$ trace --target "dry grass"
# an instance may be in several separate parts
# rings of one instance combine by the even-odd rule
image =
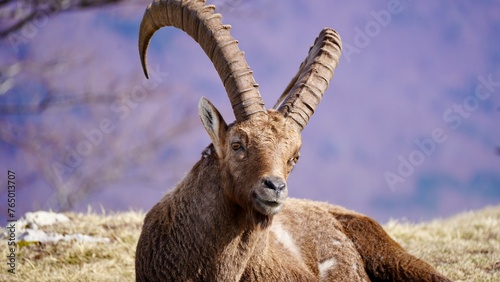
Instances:
[[[463,213],[447,219],[418,224],[404,223],[393,221],[385,225],[386,231],[411,253],[427,261],[436,267],[440,272],[457,281],[500,281],[500,206],[496,206],[477,211]]]
[[[8,274],[6,263],[1,263],[0,281],[134,281],[134,260],[135,246],[139,235],[144,213],[128,212],[109,215],[83,214],[66,214],[72,222],[40,228],[46,231],[68,234],[79,233],[112,239],[110,243],[94,243],[62,242],[55,244],[30,244],[22,246],[17,250],[16,275]],[[385,225],[387,232],[412,253],[437,267],[441,272],[458,281],[500,281],[500,205],[473,212],[463,213],[448,219],[434,221],[420,224],[392,221]],[[7,249],[7,241],[0,240],[1,257],[6,261]]]
[[[108,215],[98,215],[93,213],[81,214],[67,213],[66,215],[70,218],[70,222],[39,228],[48,232],[56,232],[62,234],[70,234],[79,233],[99,237],[106,237],[110,239],[111,243],[95,243],[69,242],[61,241],[57,243],[37,244],[30,244],[20,247],[16,253],[17,257],[16,276],[7,272],[8,265],[2,263],[2,271],[0,275],[0,281],[31,281],[35,282],[52,281],[135,281],[134,264],[135,247],[145,213],[130,212]],[[7,245],[7,241],[1,240],[1,257],[5,258],[8,252],[2,248]]]

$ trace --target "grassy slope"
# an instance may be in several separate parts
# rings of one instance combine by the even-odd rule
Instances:
[[[43,228],[42,230],[64,234],[81,233],[99,237],[109,237],[112,243],[94,243],[60,242],[56,244],[32,244],[19,248],[16,254],[17,258],[16,275],[8,274],[5,262],[1,263],[0,281],[134,281],[134,253],[144,213],[129,212],[102,216],[94,214],[66,214],[72,222]],[[419,224],[391,221],[385,225],[386,231],[411,253],[427,261],[449,277],[458,281],[500,281],[500,205],[473,212],[463,213],[448,219]],[[0,256],[6,263],[7,241],[0,240]]]

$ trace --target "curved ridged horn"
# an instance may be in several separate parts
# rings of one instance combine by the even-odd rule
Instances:
[[[301,65],[297,73],[278,100],[274,107],[286,117],[293,119],[299,126],[301,130],[304,128],[320,102],[324,93],[328,86],[329,82],[333,76],[341,54],[341,40],[337,32],[329,28],[324,28],[321,32],[310,49],[308,55]]]
[[[147,49],[151,38],[158,29],[167,26],[173,26],[184,31],[199,43],[214,65],[223,83],[229,98],[237,121],[245,120],[255,113],[266,113],[263,102],[258,90],[258,85],[254,79],[253,74],[245,60],[243,52],[239,50],[237,41],[230,34],[230,26],[221,24],[221,14],[214,14],[215,5],[205,5],[205,0],[170,0],[162,1],[155,0],[146,10],[141,23],[139,35],[139,49],[142,65],[146,76],[148,78],[146,58]]]

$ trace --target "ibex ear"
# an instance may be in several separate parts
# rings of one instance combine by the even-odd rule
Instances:
[[[221,157],[223,156],[222,149],[223,143],[228,127],[226,123],[219,112],[215,107],[209,100],[204,97],[202,97],[199,102],[198,108],[200,117],[204,127],[208,133],[212,141],[218,156]]]

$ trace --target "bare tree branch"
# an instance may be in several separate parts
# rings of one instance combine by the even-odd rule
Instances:
[[[49,191],[49,196],[31,193],[34,207],[61,210],[69,210],[89,200],[95,194],[118,184],[145,180],[149,182],[151,189],[163,189],[179,177],[179,155],[166,153],[178,150],[172,140],[181,138],[199,121],[195,109],[196,103],[188,104],[190,92],[184,88],[177,89],[166,83],[166,74],[158,70],[158,80],[145,83],[143,77],[138,73],[107,74],[104,80],[101,75],[90,75],[99,64],[94,63],[100,58],[91,50],[76,48],[69,51],[50,49],[50,54],[38,57],[34,52],[13,58],[0,67],[0,145],[22,166],[23,172],[32,176],[20,189],[24,194],[31,186]],[[56,17],[60,12],[75,11],[113,5],[118,3],[144,6],[139,0],[0,0],[0,39],[14,32],[22,35],[30,26],[41,22],[48,17]],[[102,136],[99,142],[93,142],[89,134],[99,131]],[[102,121],[115,128],[113,133],[102,131]],[[81,163],[70,161],[78,152]],[[65,39],[56,35],[52,38],[56,43]],[[140,87],[144,92],[133,92]],[[86,70],[80,70],[83,63]]]
[[[36,104],[0,104],[0,115],[16,115],[20,114],[29,115],[34,115],[41,114],[50,107],[67,108],[71,108],[77,106],[87,106],[100,104],[107,105],[116,100],[116,97],[104,94],[85,94],[82,96],[65,95],[49,96],[45,97],[43,100]]]
[[[112,183],[123,178],[124,171],[127,171],[127,167],[139,167],[143,163],[151,160],[151,156],[144,158],[138,158],[141,156],[161,151],[161,148],[169,141],[194,127],[199,122],[198,119],[194,118],[186,118],[185,122],[181,124],[177,124],[171,129],[163,135],[147,143],[139,145],[133,148],[115,155],[115,157],[94,170],[93,172],[83,178],[80,186],[76,192],[69,195],[64,201],[68,205],[65,207],[61,207],[63,211],[71,210],[75,205],[93,193],[103,190]]]
[[[114,5],[121,2],[125,2],[125,0],[30,0],[2,0],[0,3],[0,22],[3,26],[7,25],[7,27],[0,29],[0,38],[6,37],[10,34],[23,28],[26,24],[30,23],[40,17],[57,14],[61,12],[74,11],[93,8],[98,8],[106,6]],[[9,24],[8,22],[14,22]]]

